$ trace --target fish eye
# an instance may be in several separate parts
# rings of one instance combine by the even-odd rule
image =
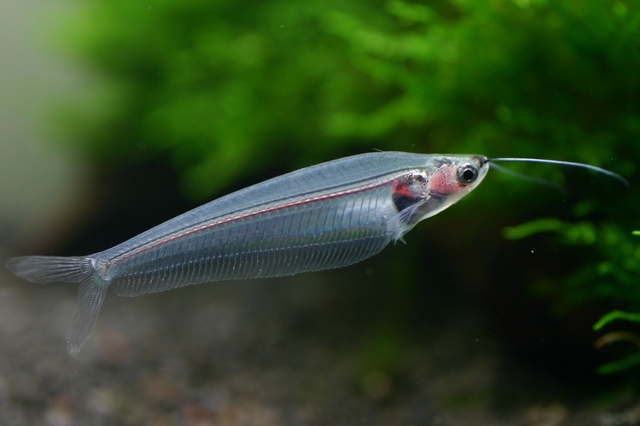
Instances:
[[[457,172],[457,176],[458,180],[461,184],[466,185],[473,183],[477,179],[478,175],[478,169],[474,166],[470,164],[466,164],[458,168]]]

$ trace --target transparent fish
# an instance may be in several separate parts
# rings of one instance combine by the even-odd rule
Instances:
[[[282,276],[348,266],[375,255],[391,242],[398,240],[419,222],[444,210],[473,190],[485,177],[491,161],[501,161],[477,155],[435,155],[394,152],[377,152],[348,157],[291,172],[222,197],[174,218],[107,250],[86,256],[74,257],[29,256],[9,259],[6,267],[15,274],[35,283],[71,282],[79,284],[79,297],[68,341],[69,352],[73,355],[78,353],[91,332],[109,287],[121,296],[135,296],[215,281]],[[611,174],[595,167],[584,166]]]

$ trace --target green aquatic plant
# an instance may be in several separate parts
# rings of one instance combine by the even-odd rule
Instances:
[[[242,178],[263,173],[276,161],[285,171],[371,148],[429,153],[437,152],[566,159],[610,167],[613,161],[619,174],[634,170],[630,158],[639,158],[639,146],[627,143],[640,133],[637,71],[639,64],[640,21],[637,2],[585,2],[436,0],[427,4],[398,0],[363,2],[357,0],[292,2],[271,0],[248,6],[242,2],[194,0],[185,1],[153,0],[141,5],[122,0],[109,1],[91,0],[75,9],[76,16],[65,22],[68,44],[87,59],[108,84],[100,112],[92,118],[80,110],[73,126],[77,148],[105,169],[161,157],[179,172],[184,193],[201,200]]]
[[[612,306],[625,306],[629,311],[615,309],[602,316],[593,326],[593,331],[600,331],[613,322],[621,320],[631,323],[640,323],[640,246],[637,241],[640,231],[629,233],[617,226],[607,223],[599,226],[589,221],[567,223],[555,218],[548,218],[505,229],[505,236],[510,239],[519,239],[541,233],[550,232],[559,234],[565,243],[574,246],[590,247],[595,256],[593,261],[585,263],[582,268],[559,282],[549,283],[538,288],[541,295],[552,291],[560,296],[556,307],[563,311],[579,305],[591,302],[606,302]],[[615,342],[627,342],[635,345],[636,350],[620,359],[600,366],[597,371],[602,374],[614,373],[640,364],[640,335],[630,330],[621,329],[608,332],[597,339],[595,345],[598,349]],[[551,289],[558,284],[561,288]]]
[[[608,374],[617,372],[640,364],[640,335],[630,331],[620,330],[606,333],[597,340],[595,344],[596,348],[601,348],[609,344],[616,342],[627,342],[635,345],[635,351],[623,358],[603,365],[598,368],[599,374]],[[615,310],[606,314],[597,322],[593,326],[594,331],[599,331],[612,322],[618,320],[622,320],[635,323],[640,323],[640,313],[635,313]]]

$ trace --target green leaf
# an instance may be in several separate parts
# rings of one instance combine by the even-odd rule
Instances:
[[[606,325],[616,320],[623,320],[640,323],[640,313],[633,313],[616,310],[612,311],[605,315],[593,325],[593,330],[597,331],[601,329]]]

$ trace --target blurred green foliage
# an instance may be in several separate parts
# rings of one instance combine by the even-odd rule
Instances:
[[[623,306],[636,312],[640,312],[640,245],[636,242],[639,231],[633,232],[634,240],[628,237],[632,234],[613,223],[605,223],[597,225],[590,221],[568,223],[555,218],[546,218],[532,221],[522,225],[505,229],[505,237],[512,239],[519,239],[536,234],[550,232],[559,234],[567,245],[590,249],[595,254],[594,259],[584,263],[581,269],[562,280],[560,287],[557,282],[548,282],[537,286],[540,296],[548,297],[553,296],[559,299],[556,306],[564,311],[589,303],[598,302],[607,302],[609,306]],[[602,374],[610,374],[640,364],[640,335],[627,329],[608,331],[597,340],[596,347],[601,348],[614,342],[630,342],[634,344],[635,350],[624,355],[617,355],[620,359],[601,365],[598,370]],[[593,325],[594,331],[600,331],[614,321],[623,320],[633,323],[640,323],[640,313],[628,312],[613,309]]]
[[[156,0],[144,2],[92,0],[68,26],[68,39],[111,82],[110,100],[103,115],[76,140],[101,164],[117,164],[155,155],[166,155],[182,173],[185,191],[193,197],[206,198],[240,176],[262,172],[272,160],[289,169],[334,157],[336,153],[374,148],[431,152],[476,152],[488,155],[541,156],[612,165],[621,173],[632,173],[639,149],[635,141],[640,131],[639,105],[640,21],[637,2],[564,1],[436,1],[425,3],[360,1],[246,2],[196,0],[180,1]]]
[[[608,374],[617,372],[640,364],[640,350],[637,349],[640,347],[640,335],[629,331],[614,331],[603,335],[596,343],[596,347],[600,348],[608,344],[615,342],[627,342],[632,343],[635,347],[635,351],[621,359],[607,363],[599,367],[598,371],[602,374]],[[640,323],[640,314],[614,310],[603,316],[593,327],[594,331],[599,331],[609,324],[614,321],[621,320],[628,321],[634,323]]]
[[[505,237],[513,239],[524,238],[530,235],[547,232],[558,233],[565,244],[574,246],[579,250],[592,250],[592,259],[584,264],[581,270],[564,279],[561,299],[558,305],[564,309],[569,309],[588,302],[605,300],[614,305],[626,305],[640,310],[640,292],[636,290],[640,285],[640,247],[635,238],[630,239],[631,233],[614,223],[605,222],[601,224],[596,224],[590,221],[583,221],[568,223],[555,218],[535,220],[522,225],[505,229]],[[558,290],[552,285],[545,289],[555,294]]]
[[[98,116],[77,115],[75,144],[101,168],[117,168],[155,157],[167,159],[179,171],[186,196],[203,200],[223,191],[230,183],[275,169],[283,171],[371,149],[485,154],[489,156],[534,157],[579,161],[610,168],[633,180],[640,151],[640,3],[634,0],[604,2],[595,0],[496,0],[370,1],[348,0],[310,1],[151,0],[89,0],[67,24],[67,39],[108,81],[109,93]],[[506,231],[510,237],[553,231],[582,255],[582,268],[546,284],[563,293],[557,304],[565,309],[596,299],[640,311],[638,284],[638,246],[629,233],[638,225],[640,190],[634,183],[626,193],[604,178],[581,173],[582,178],[569,180],[569,190],[585,200],[574,208],[573,219],[549,207],[551,195],[534,195],[530,184],[483,183],[486,201],[477,211],[486,213],[527,211],[553,217]],[[563,183],[561,167],[512,166],[520,171],[546,170],[546,178]]]

